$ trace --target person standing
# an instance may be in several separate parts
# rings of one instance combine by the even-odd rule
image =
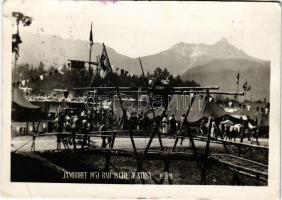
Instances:
[[[169,123],[170,121],[170,133],[172,136],[175,135],[176,131],[176,120],[174,114],[172,114]]]
[[[258,137],[259,131],[258,125],[259,127],[258,123],[257,126],[255,126],[252,124],[250,119],[248,115],[247,118],[248,127],[250,130],[252,136],[251,145],[253,142],[255,138],[256,140],[257,145],[259,145]]]
[[[82,140],[81,149],[83,149],[84,151],[86,144],[87,146],[88,137],[89,127],[91,126],[88,126],[88,122],[87,117],[85,117],[82,119],[81,128],[81,133],[83,136]]]
[[[162,120],[161,123],[161,128],[162,126],[161,132],[162,134],[167,135],[168,133],[168,122],[167,115],[165,115]]]
[[[100,127],[99,130],[102,136],[102,144],[101,148],[106,148],[107,143],[106,142],[106,136],[103,136],[106,134],[103,132],[107,131],[106,123],[103,122]]]
[[[142,127],[143,133],[144,135],[150,132],[148,131],[150,130],[149,127],[149,118],[147,114],[148,113],[144,113],[144,115],[142,119]]]
[[[79,129],[80,120],[78,116],[76,115],[75,114],[73,121],[71,129],[72,129],[72,140],[74,151],[76,150],[76,134]]]

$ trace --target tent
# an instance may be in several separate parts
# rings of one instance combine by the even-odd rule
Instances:
[[[23,91],[18,88],[13,88],[13,94],[12,99],[13,97],[13,104],[14,102],[17,106],[27,109],[37,109],[41,107],[34,105],[27,100],[25,99]]]
[[[208,117],[212,115],[216,118],[219,118],[226,115],[227,113],[220,107],[215,102],[206,100],[207,95],[198,95],[196,96],[195,96],[188,115],[187,118],[188,122],[197,122],[203,118]],[[172,95],[171,99],[168,105],[168,109],[166,113],[169,115],[174,114],[176,119],[176,120],[180,120],[181,116],[186,113],[188,108],[191,101],[191,96],[189,95]]]
[[[23,91],[18,88],[13,88],[12,103],[12,120],[17,121],[31,121],[37,119],[41,117],[40,107],[35,105],[31,103],[27,100],[25,99]]]
[[[212,115],[216,118],[221,118],[224,116],[229,115],[229,113],[225,112],[220,106],[213,101],[207,101],[206,95],[198,95],[194,97],[193,105],[192,103],[189,113],[187,117],[188,122],[193,123],[199,122],[202,118],[208,117]],[[186,113],[188,108],[191,101],[191,96],[189,95],[173,95],[168,98],[169,103],[168,104],[168,108],[166,112],[167,116],[174,114],[176,120],[180,120],[181,116]],[[139,113],[143,111],[144,112],[148,112],[148,111],[150,107],[148,104],[148,108],[141,109],[137,109],[137,101],[131,103],[133,109],[127,109],[128,112],[135,112]],[[115,102],[114,103],[114,113],[119,117],[123,116],[122,115],[122,110],[119,102],[117,101]],[[155,109],[155,115],[159,117],[162,113],[164,109]],[[152,112],[149,112],[148,117],[152,119]]]

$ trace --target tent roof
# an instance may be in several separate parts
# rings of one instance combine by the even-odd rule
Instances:
[[[208,117],[212,115],[216,118],[218,118],[223,116],[227,114],[220,106],[213,102],[211,102],[205,103],[206,95],[199,95],[201,96],[196,96],[192,105],[189,112],[187,119],[190,122],[196,122],[205,117]],[[181,116],[186,113],[190,100],[191,97],[188,95],[184,97],[185,96],[177,95],[173,95],[169,104],[168,110],[167,113],[168,115],[173,114],[174,114],[177,120],[180,120]]]
[[[205,103],[206,95],[198,95],[200,96],[196,96],[189,112],[187,119],[190,122],[197,122],[203,118],[208,117],[212,115],[216,118],[220,118],[226,115],[230,115],[230,113],[225,112],[219,105],[212,101],[212,102]],[[191,97],[188,95],[185,96],[181,95],[172,95],[170,99],[166,113],[168,115],[174,114],[176,119],[176,120],[180,120],[181,116],[186,113],[187,110],[189,105],[190,99]],[[120,106],[119,102],[115,102],[115,112],[118,116],[122,117],[122,110]],[[156,116],[161,115],[163,109],[155,109],[155,112]],[[148,115],[151,119],[152,116],[151,111]],[[141,110],[134,110],[134,112],[138,112],[137,113],[141,112]],[[144,108],[143,112],[147,112],[149,110]]]
[[[37,109],[41,107],[34,105],[27,100],[26,100],[24,96],[23,91],[18,88],[14,87],[13,90],[13,102],[17,104],[19,106],[24,108],[33,109]]]

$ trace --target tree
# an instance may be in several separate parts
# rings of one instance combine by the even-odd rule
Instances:
[[[157,67],[154,71],[153,75],[153,79],[158,80],[163,80],[167,79],[170,75],[170,74],[167,69],[166,67],[163,71],[160,67]]]
[[[39,74],[40,75],[45,73],[44,66],[43,62],[41,60],[40,63],[37,69],[37,74]]]

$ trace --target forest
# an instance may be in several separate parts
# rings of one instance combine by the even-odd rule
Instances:
[[[14,81],[18,84],[23,87],[27,87],[32,88],[34,94],[47,94],[55,88],[60,89],[65,89],[70,90],[76,87],[89,87],[92,79],[92,86],[116,86],[116,81],[119,87],[120,86],[138,87],[145,86],[144,79],[142,75],[136,75],[125,73],[120,73],[114,72],[113,76],[108,75],[104,80],[96,72],[96,67],[93,68],[91,67],[87,69],[79,69],[71,68],[64,64],[61,69],[57,69],[51,66],[47,69],[41,61],[39,65],[40,66],[36,67],[27,63],[23,64],[19,64],[13,72]],[[147,81],[156,83],[163,81],[167,84],[172,87],[181,86],[199,86],[199,84],[192,80],[184,81],[182,80],[181,76],[178,75],[174,77],[166,68],[164,70],[158,67],[151,73],[147,72],[146,77]],[[93,74],[96,74],[93,79]]]

